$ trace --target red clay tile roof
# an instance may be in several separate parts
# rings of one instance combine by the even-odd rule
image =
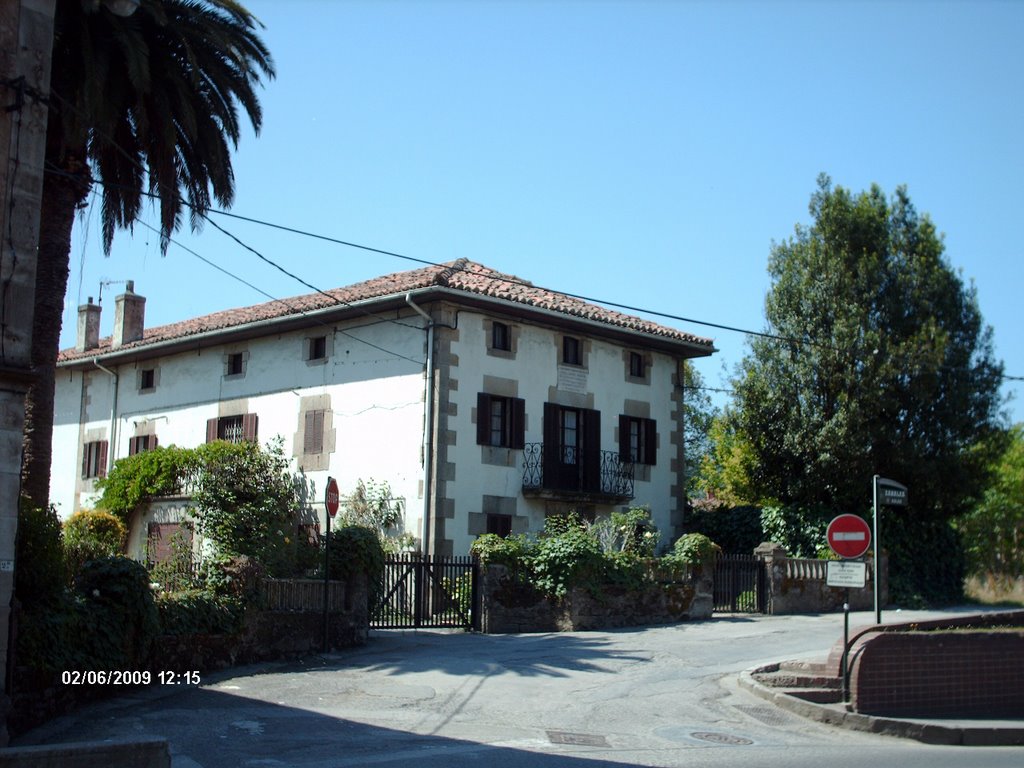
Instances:
[[[513,302],[606,324],[623,329],[707,348],[708,353],[713,351],[713,341],[646,320],[599,306],[558,292],[541,288],[515,276],[502,273],[466,259],[387,275],[345,287],[215,313],[172,324],[145,329],[141,340],[120,346],[119,350],[141,349],[152,344],[183,340],[196,335],[246,326],[252,323],[283,318],[313,311],[386,297],[400,296],[408,292],[435,286]],[[58,361],[64,363],[111,352],[111,337],[101,339],[98,348],[80,352],[73,348],[61,351]]]

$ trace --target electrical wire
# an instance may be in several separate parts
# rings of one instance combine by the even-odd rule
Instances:
[[[320,318],[313,316],[305,310],[288,302],[287,300],[278,298],[264,291],[248,281],[211,261],[194,250],[171,238],[167,238],[169,242],[229,277],[243,284],[272,301],[283,305],[293,312],[309,318],[314,322],[331,331],[371,347],[392,356],[406,360],[420,366],[425,365],[425,360],[417,360],[398,352],[393,351],[361,338],[341,329],[323,322]],[[139,221],[140,224],[158,234],[159,230],[146,222]],[[408,326],[419,330],[423,330],[415,326]]]
[[[324,291],[285,269],[215,223],[209,214],[216,214],[295,234],[425,265],[467,271],[456,265],[446,265],[436,262],[303,230],[213,208],[200,211],[183,199],[182,204],[190,208],[203,219],[264,261],[301,284],[345,306],[354,306]],[[556,291],[563,295],[591,303],[702,326],[800,346],[809,346],[841,352],[839,348],[818,340],[789,337],[764,331],[756,331],[735,326],[696,319],[665,312],[600,299],[566,291]],[[535,284],[507,275],[491,275],[492,279],[500,280],[515,285],[537,288]],[[136,160],[115,141],[107,135],[105,138],[139,169],[145,171]],[[69,102],[57,93],[53,92],[49,95],[76,112],[80,112]],[[1000,372],[1000,378],[1005,381],[1024,381],[1024,376],[1013,376]],[[107,186],[118,186],[99,179],[91,178],[91,182]],[[159,199],[159,193],[142,191],[143,195],[153,199]],[[965,372],[969,369],[940,366],[944,370]],[[407,325],[391,318],[380,318],[401,325]],[[50,172],[62,172],[51,168]]]

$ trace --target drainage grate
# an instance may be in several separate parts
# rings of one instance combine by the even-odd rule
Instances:
[[[727,734],[712,732],[693,732],[690,736],[700,740],[718,744],[739,746],[744,745],[753,745],[753,741],[743,737],[734,736]]]
[[[604,736],[588,734],[554,731],[547,731],[548,738],[552,744],[560,744],[581,746],[608,747],[610,746]]]
[[[745,714],[756,719],[769,726],[786,726],[795,723],[794,717],[775,707],[762,705],[734,705],[735,709],[739,710]]]

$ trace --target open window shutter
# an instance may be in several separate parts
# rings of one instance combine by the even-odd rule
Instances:
[[[484,445],[490,445],[490,405],[491,399],[490,395],[480,392],[477,398],[477,444]]]
[[[657,442],[656,425],[656,421],[652,419],[645,419],[643,423],[644,429],[644,446],[645,450],[644,459],[645,463],[652,465],[656,463]]]
[[[89,444],[87,443],[83,445],[83,450],[81,472],[81,476],[84,478],[88,477],[89,455],[90,455]]]
[[[523,449],[525,446],[525,400],[521,398],[514,398],[512,401],[512,414],[511,433],[510,439],[512,449]]]
[[[257,438],[258,418],[256,413],[246,413],[242,419],[243,440],[256,442]]]
[[[129,456],[133,456],[138,453],[139,439],[138,437],[133,437],[129,439],[129,448],[128,452]]]
[[[600,411],[588,410],[582,410],[583,420],[583,468],[582,477],[584,489],[590,491],[600,491],[601,454],[600,449]]]
[[[106,477],[107,471],[108,449],[108,441],[101,441],[99,445],[99,457],[97,471],[97,476],[101,478]]]
[[[543,442],[542,455],[543,487],[555,487],[558,471],[561,450],[559,430],[559,408],[555,403],[545,402],[543,412]]]
[[[158,444],[157,436],[155,434],[150,436],[149,445],[151,450],[156,448]]]
[[[619,438],[619,455],[620,461],[627,462],[631,462],[630,441],[630,417],[620,414],[618,418]]]
[[[218,418],[207,419],[206,438],[206,442],[209,443],[218,439]]]

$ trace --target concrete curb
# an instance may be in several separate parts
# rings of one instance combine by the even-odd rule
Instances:
[[[980,746],[1024,746],[1024,724],[1010,721],[958,721],[916,720],[875,716],[848,711],[844,704],[824,704],[808,701],[767,686],[754,679],[755,674],[775,671],[777,664],[749,669],[741,673],[738,680],[741,687],[785,710],[814,721],[860,731],[911,739],[934,745]]]
[[[142,739],[69,743],[6,748],[0,750],[0,768],[92,768],[96,766],[107,768],[170,768],[171,762],[168,742],[161,738],[146,738]]]

